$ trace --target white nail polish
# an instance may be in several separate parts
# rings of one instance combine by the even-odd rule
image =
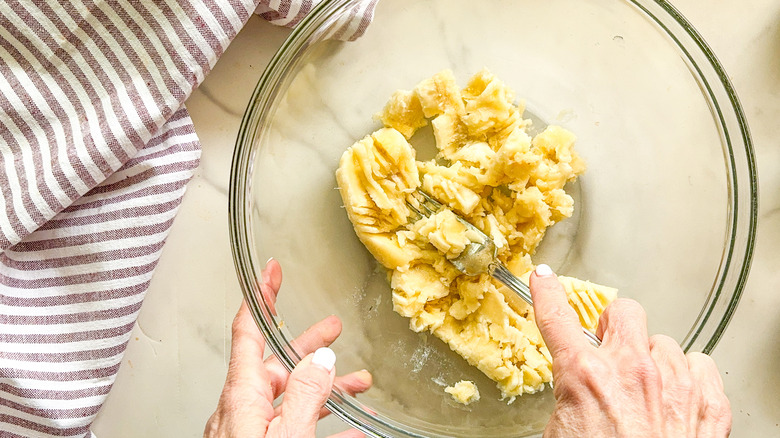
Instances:
[[[266,265],[267,267],[268,263],[271,263],[269,262],[275,259],[272,257],[271,257],[267,260]]]
[[[331,371],[334,367],[336,360],[336,356],[334,351],[327,347],[323,347],[316,350],[311,360],[312,364],[318,365],[324,368],[328,371]]]
[[[548,265],[544,264],[540,264],[536,267],[535,272],[538,277],[551,276],[553,275],[553,271],[552,270]]]

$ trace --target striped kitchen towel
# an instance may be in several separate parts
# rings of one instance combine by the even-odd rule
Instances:
[[[5,0],[0,3],[0,437],[91,436],[90,425],[111,388],[154,269],[181,199],[200,157],[200,145],[183,102],[202,81],[254,10],[277,24],[293,26],[319,2],[306,0],[220,0]],[[360,36],[370,20],[375,0],[358,4],[339,28],[338,37],[348,40]]]

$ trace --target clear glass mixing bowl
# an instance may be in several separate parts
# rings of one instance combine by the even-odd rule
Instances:
[[[366,368],[375,376],[374,388],[355,398],[335,390],[327,407],[354,426],[377,436],[529,436],[543,430],[553,403],[552,391],[520,397],[511,406],[499,399],[494,385],[432,335],[412,333],[405,318],[393,313],[389,288],[383,273],[357,239],[343,209],[333,174],[345,148],[380,126],[372,117],[396,89],[408,89],[441,69],[452,68],[460,84],[486,66],[525,99],[529,113],[540,122],[564,125],[578,136],[577,148],[588,164],[588,172],[568,189],[576,198],[576,215],[552,228],[534,260],[550,264],[557,272],[620,288],[620,295],[636,299],[647,309],[650,331],[674,336],[687,351],[712,351],[735,309],[748,274],[756,231],[757,183],[752,144],[744,114],[725,71],[695,29],[668,2],[647,0],[381,0],[365,36],[351,43],[326,38],[358,1],[324,1],[288,38],[261,77],[244,118],[237,141],[231,177],[229,214],[234,258],[244,294],[271,348],[290,369],[300,358],[289,342],[311,324],[333,313],[343,320],[344,332],[334,345],[342,372]],[[274,313],[256,287],[263,263],[271,255],[281,262],[286,278]],[[454,403],[442,387],[463,379],[476,381],[483,399],[467,407]],[[411,141],[423,155],[431,134],[423,131]]]

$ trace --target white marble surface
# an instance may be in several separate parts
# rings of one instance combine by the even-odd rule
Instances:
[[[274,27],[253,16],[204,83],[187,102],[203,145],[202,163],[189,186],[148,293],[116,383],[93,427],[96,435],[106,437],[167,437],[198,436],[215,405],[226,373],[230,323],[241,298],[230,253],[227,224],[227,190],[232,152],[240,119],[257,79],[290,30]],[[734,436],[780,436],[780,401],[776,389],[780,383],[780,295],[776,289],[780,281],[780,149],[778,142],[780,111],[780,4],[773,0],[718,1],[676,0],[675,4],[704,36],[729,72],[744,106],[754,138],[759,171],[761,200],[758,239],[751,275],[737,313],[713,355],[721,369],[734,413]],[[345,428],[333,418],[321,424],[319,437]]]

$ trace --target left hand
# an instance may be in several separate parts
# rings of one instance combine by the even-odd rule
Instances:
[[[312,362],[316,350],[329,346],[341,332],[341,323],[337,317],[331,316],[312,326],[293,342],[296,351],[305,356],[290,374],[274,355],[263,361],[265,342],[249,311],[246,302],[242,303],[232,325],[232,342],[231,355],[226,382],[215,412],[209,419],[203,437],[314,437],[317,421],[329,412],[323,407],[334,384],[343,391],[352,395],[365,391],[371,386],[372,380],[371,374],[364,370],[339,377],[335,376],[332,351],[319,351]],[[281,268],[276,260],[269,260],[263,273],[261,291],[273,307],[281,282]],[[355,430],[349,430],[333,436],[340,438],[363,437],[362,433]],[[275,409],[272,402],[284,392],[283,403]]]

